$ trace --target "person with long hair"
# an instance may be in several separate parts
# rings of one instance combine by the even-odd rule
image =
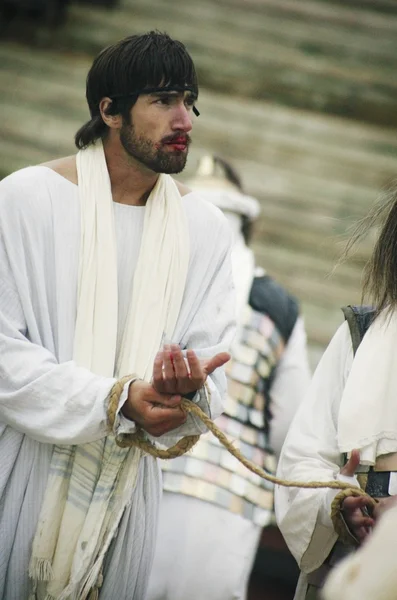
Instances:
[[[347,497],[340,506],[350,545],[341,545],[330,518],[331,504],[338,491],[323,489],[276,488],[276,512],[279,526],[301,569],[301,575],[294,599],[318,599],[325,580],[336,563],[367,540],[381,513],[394,504],[397,491],[397,344],[397,198],[395,190],[391,188],[386,195],[355,228],[346,250],[347,255],[364,235],[378,226],[379,232],[373,251],[364,270],[363,302],[369,302],[372,309],[365,312],[371,317],[356,353],[353,353],[353,340],[347,320],[342,324],[331,341],[316,370],[309,391],[292,424],[282,451],[278,471],[279,477],[303,481],[340,480],[361,488],[380,501],[373,512],[367,497]]]

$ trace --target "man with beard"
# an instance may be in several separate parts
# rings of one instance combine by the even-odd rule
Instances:
[[[157,461],[133,445],[135,433],[168,445],[186,435],[201,433],[205,428],[193,416],[186,416],[180,405],[182,396],[191,399],[214,417],[219,415],[226,384],[222,366],[230,358],[226,351],[233,336],[234,302],[230,260],[231,233],[222,214],[169,176],[185,168],[198,90],[194,65],[183,44],[155,31],[144,35],[130,37],[102,51],[94,61],[87,78],[87,100],[92,118],[76,133],[77,155],[24,169],[7,177],[0,185],[0,473],[0,597],[4,600],[40,600],[98,598],[102,600],[144,600],[152,559],[161,484]]]

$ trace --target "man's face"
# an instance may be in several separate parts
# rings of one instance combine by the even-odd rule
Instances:
[[[131,110],[130,124],[124,119],[120,132],[120,141],[127,154],[154,172],[171,174],[181,172],[184,168],[186,163],[190,141],[189,133],[192,128],[192,111],[195,98],[190,91],[180,92],[167,91],[146,95],[140,95]]]

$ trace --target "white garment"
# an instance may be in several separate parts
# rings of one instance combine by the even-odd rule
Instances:
[[[79,201],[81,209],[81,233],[77,311],[74,339],[73,362],[99,375],[111,377],[134,373],[145,381],[150,381],[157,352],[161,347],[163,338],[172,338],[181,307],[186,283],[190,250],[188,225],[181,195],[171,175],[160,174],[147,200],[141,245],[134,275],[134,283],[120,353],[120,363],[116,365],[116,349],[118,314],[117,263],[117,246],[111,185],[102,140],[78,153],[76,157]],[[142,453],[138,448],[119,448],[113,433],[105,438],[81,446],[55,445],[48,480],[33,546],[29,574],[34,581],[32,598],[49,600],[86,599],[99,580],[103,562],[123,514],[133,495]]]
[[[396,349],[397,327],[397,317],[396,313],[388,314],[384,312],[374,320],[358,348],[352,368],[342,396],[338,425],[338,445],[341,453],[347,453],[356,448],[360,451],[360,460],[362,464],[374,465],[377,456],[397,452],[397,414],[395,401],[397,392],[397,371],[396,367],[397,357]]]
[[[229,224],[234,232],[234,240],[231,258],[232,260],[232,269],[236,292],[236,314],[237,326],[235,336],[235,340],[241,339],[241,331],[243,324],[246,304],[248,304],[255,270],[255,259],[253,251],[246,245],[243,237],[240,231],[235,229],[238,227],[241,228],[241,217],[233,213],[226,213],[225,215],[228,219]]]
[[[299,315],[280,360],[276,366],[274,378],[270,391],[272,418],[270,424],[269,438],[270,446],[278,459],[281,452],[282,447],[292,421],[310,385],[311,374],[309,365],[307,349],[307,337],[303,318]]]
[[[154,561],[146,600],[245,600],[248,582],[262,529],[250,521],[225,509],[193,497],[176,494],[164,491],[160,507],[159,527]]]
[[[352,555],[343,560],[331,573],[325,584],[323,592],[325,600],[396,600],[397,580],[396,558],[397,550],[397,508],[395,507],[384,514],[371,535],[360,549]]]
[[[197,177],[187,181],[187,185],[197,192],[223,211],[233,211],[238,214],[247,216],[250,220],[254,221],[258,216],[260,212],[260,205],[257,199],[244,194],[229,181],[208,177],[208,179]]]
[[[0,356],[0,527],[0,599],[5,600],[25,600],[28,592],[27,568],[32,540],[48,475],[53,443],[80,444],[102,438],[107,432],[105,400],[114,382],[113,378],[101,377],[75,365],[72,360],[76,304],[80,226],[80,213],[76,186],[46,167],[29,167],[3,180],[0,185]],[[196,350],[200,356],[210,356],[228,346],[233,335],[234,302],[229,253],[231,243],[229,230],[222,214],[193,194],[189,194],[182,199],[188,220],[191,246],[188,278],[184,298],[173,341]],[[100,592],[100,600],[140,600],[144,598],[152,557],[160,483],[157,462],[146,456],[140,465],[136,490],[106,559],[104,583]],[[125,296],[131,285],[145,208],[114,205],[118,246],[119,270],[125,277],[119,279],[119,343],[130,295]],[[209,380],[212,396],[212,414],[219,415],[225,382],[221,369]],[[181,436],[203,430],[196,419],[189,416],[187,424],[160,440],[168,444]],[[134,424],[121,418],[119,426],[124,431],[134,431]]]
[[[353,360],[351,339],[347,321],[341,325],[324,354],[315,372],[308,392],[293,421],[283,447],[278,466],[277,477],[304,481],[342,479],[339,474],[342,459],[337,443],[337,426],[340,403],[343,391]],[[317,569],[325,560],[337,539],[330,517],[330,506],[338,490],[289,488],[276,486],[275,494],[277,522],[284,537],[302,572],[294,600],[304,599],[307,587],[307,578],[305,574]],[[358,486],[356,479],[344,477],[343,480]]]
[[[150,579],[147,600],[219,600],[245,600],[248,582],[260,539],[262,528],[250,520],[215,505],[190,496],[164,491],[160,508],[159,529],[153,566]],[[270,428],[271,447],[279,454],[290,424],[310,382],[310,371],[307,357],[306,334],[302,317],[298,317],[283,354],[275,370],[275,377],[270,390],[272,418]],[[205,563],[205,577],[197,566]]]

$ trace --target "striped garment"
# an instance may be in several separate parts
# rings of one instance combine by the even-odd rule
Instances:
[[[270,318],[247,305],[244,312],[240,340],[232,347],[232,359],[226,366],[228,390],[225,402],[224,414],[217,419],[217,424],[242,453],[256,464],[274,474],[276,465],[274,456],[269,447],[267,435],[268,429],[266,403],[270,401],[265,392],[266,383],[271,377],[284,349],[284,341],[276,325]],[[273,505],[273,485],[247,469],[229,453],[212,434],[206,433],[189,454],[172,461],[160,461],[163,472],[164,490],[196,497],[215,504],[244,517],[261,527],[267,525],[274,520]]]

